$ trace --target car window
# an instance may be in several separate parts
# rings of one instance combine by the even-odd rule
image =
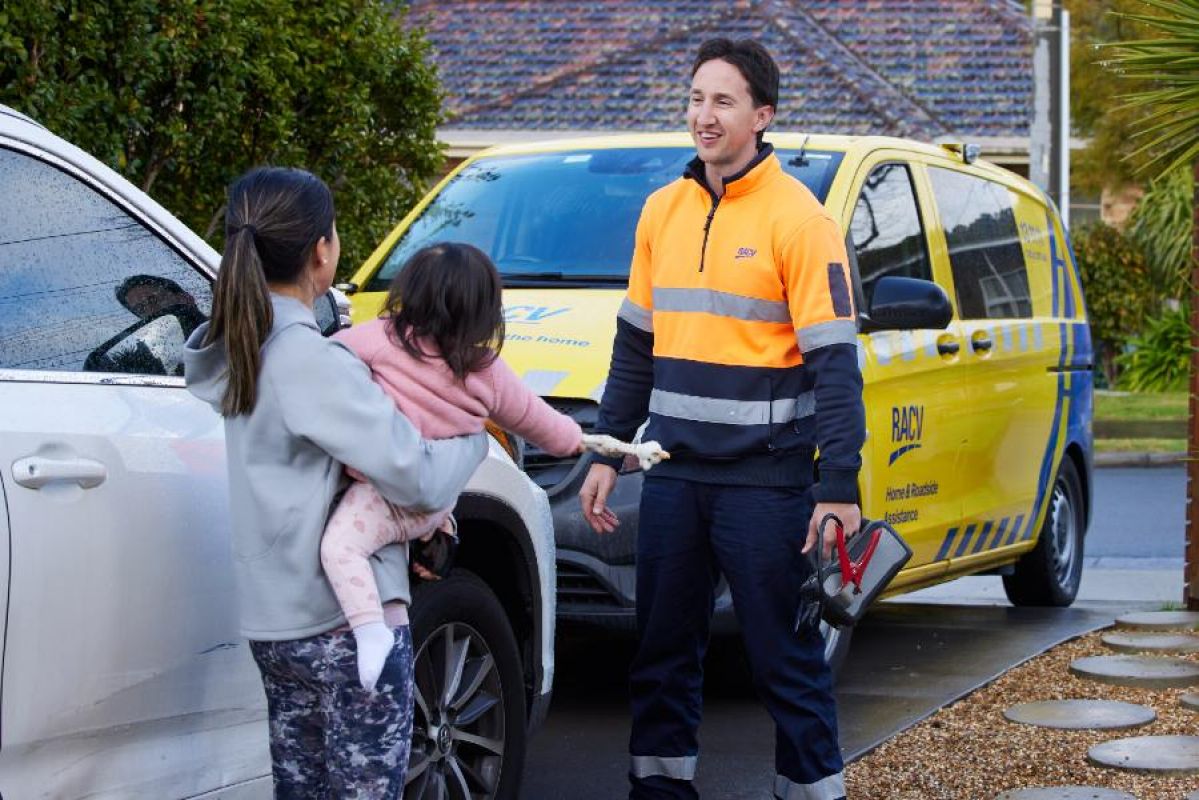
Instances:
[[[400,239],[366,288],[370,291],[384,291],[408,258],[420,248],[443,240],[470,243],[488,254],[507,278],[528,277],[568,281],[625,281],[628,273],[638,218],[649,193],[680,177],[696,151],[688,147],[661,148],[613,148],[481,159],[466,167],[434,199]],[[784,166],[822,200],[842,155],[807,151],[800,160],[798,151],[779,151]]]
[[[898,276],[932,280],[932,275],[924,229],[921,220],[909,168],[905,164],[887,163],[873,169],[863,185],[855,205],[850,231],[867,308],[876,282],[883,276]]]
[[[180,375],[183,338],[209,316],[211,304],[210,282],[153,232],[101,194],[74,177],[26,154],[0,147],[0,240],[0,369],[125,372],[139,374]]]
[[[945,233],[957,296],[959,318],[965,319],[991,319],[1029,317],[1032,312],[1027,271],[1010,191],[999,183],[945,168],[931,168],[929,172],[937,207]]]

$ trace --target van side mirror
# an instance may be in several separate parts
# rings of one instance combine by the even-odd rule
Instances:
[[[953,317],[952,305],[944,290],[935,282],[914,278],[894,276],[887,276],[878,279],[873,288],[867,313],[860,315],[862,332],[878,330],[945,329]]]

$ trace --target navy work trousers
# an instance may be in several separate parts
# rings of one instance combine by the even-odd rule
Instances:
[[[702,711],[702,664],[707,646],[716,588],[721,572],[727,579],[749,659],[754,685],[776,724],[776,761],[775,796],[787,800],[837,800],[844,792],[831,673],[824,659],[824,641],[817,630],[794,631],[801,584],[811,567],[801,551],[814,504],[807,490],[716,485],[666,478],[646,477],[643,488],[637,550],[637,612],[640,641],[629,675],[632,710],[630,800],[698,798],[692,783],[698,756],[697,733]]]

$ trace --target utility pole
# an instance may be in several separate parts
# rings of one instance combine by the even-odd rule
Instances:
[[[1184,602],[1189,610],[1199,610],[1199,517],[1199,497],[1195,496],[1199,488],[1199,294],[1194,287],[1199,287],[1199,160],[1195,161],[1193,169],[1193,212],[1195,223],[1193,227],[1192,250],[1191,301],[1190,320],[1192,332],[1192,345],[1190,382],[1187,475],[1186,536],[1186,561],[1184,577]]]
[[[1047,193],[1057,206],[1064,226],[1069,227],[1070,196],[1069,191],[1070,76],[1069,71],[1070,41],[1069,12],[1064,9],[1062,0],[1034,0],[1032,10],[1035,46],[1033,63],[1034,83],[1034,100],[1033,119],[1030,128],[1030,180]]]

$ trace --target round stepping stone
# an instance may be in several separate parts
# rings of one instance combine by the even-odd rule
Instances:
[[[1006,791],[998,795],[994,800],[1138,800],[1134,795],[1124,792],[1106,788],[1077,786],[1065,786],[1061,787],[1028,788]]]
[[[1157,689],[1172,688],[1184,688],[1199,685],[1199,664],[1182,659],[1158,656],[1119,655],[1115,656],[1095,656],[1076,659],[1070,664],[1069,671],[1076,676],[1108,684],[1130,687]]]
[[[1077,699],[1073,700],[1032,702],[1017,705],[1004,711],[1004,717],[1013,722],[1057,729],[1093,730],[1128,728],[1143,725],[1156,720],[1156,712],[1151,708],[1126,702]]]
[[[1149,630],[1199,629],[1199,612],[1181,611],[1163,611],[1159,612],[1141,612],[1124,615],[1117,618],[1116,623],[1118,628]]]
[[[1150,736],[1121,739],[1100,743],[1090,748],[1087,755],[1088,761],[1095,765],[1129,771],[1165,775],[1199,775],[1199,736],[1176,736]]]
[[[1120,652],[1133,653],[1147,652],[1168,653],[1188,653],[1199,652],[1199,636],[1183,633],[1119,632],[1104,634],[1101,640],[1107,647]]]
[[[1184,707],[1194,711],[1199,711],[1199,693],[1189,693],[1180,697],[1180,704]]]

